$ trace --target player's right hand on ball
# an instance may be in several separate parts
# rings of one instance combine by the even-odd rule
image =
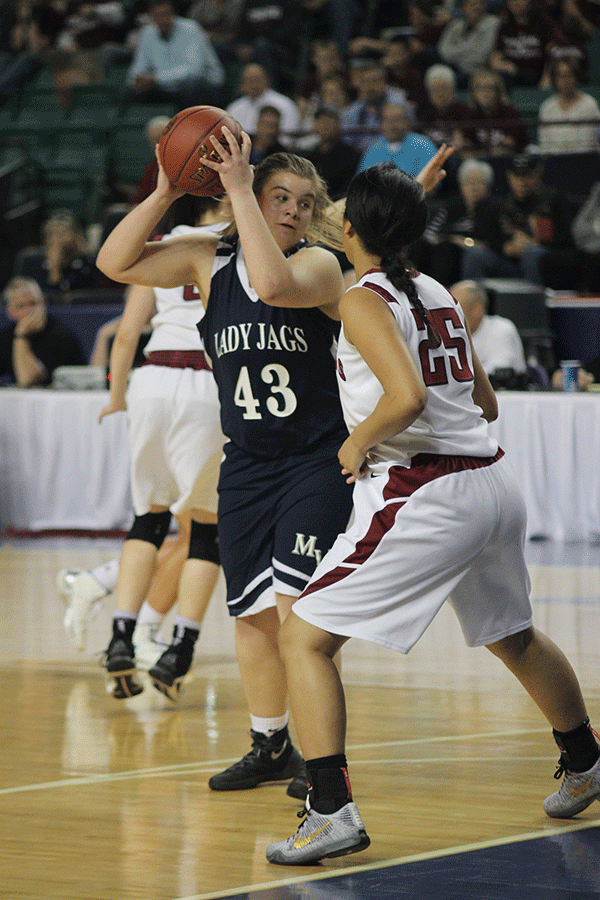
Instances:
[[[155,146],[155,152],[158,168],[157,184],[155,189],[156,193],[168,195],[170,199],[174,200],[184,195],[185,191],[178,188],[172,183],[169,180],[163,169],[158,152],[158,143]]]

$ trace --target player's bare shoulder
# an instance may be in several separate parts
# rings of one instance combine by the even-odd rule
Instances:
[[[344,284],[340,264],[335,254],[325,247],[318,245],[309,245],[302,248],[291,257],[292,266],[301,276],[303,280],[310,280],[317,299],[316,305],[331,318],[339,322],[339,301],[344,291]]]

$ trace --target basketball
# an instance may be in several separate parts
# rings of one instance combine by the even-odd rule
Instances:
[[[158,147],[158,153],[161,164],[170,182],[187,193],[199,196],[214,196],[222,194],[224,190],[218,173],[202,164],[202,160],[207,158],[217,161],[220,160],[209,138],[214,135],[224,147],[229,147],[221,129],[225,124],[241,144],[242,129],[238,122],[223,110],[212,106],[196,106],[182,110],[175,115],[166,126],[161,136]]]

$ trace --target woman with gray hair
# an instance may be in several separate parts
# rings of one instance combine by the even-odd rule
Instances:
[[[458,99],[456,93],[456,75],[451,67],[443,64],[435,64],[427,69],[424,76],[424,84],[428,98],[427,102],[418,110],[418,118],[421,132],[431,139],[438,146],[444,143],[460,148],[463,142],[462,135],[463,124],[469,120],[469,111],[467,105]]]
[[[431,213],[429,222],[422,238],[411,247],[411,259],[418,269],[425,271],[441,283],[448,287],[461,277],[462,257],[465,249],[485,243],[485,224],[496,201],[490,197],[494,175],[492,167],[482,160],[469,159],[461,163],[457,172],[459,193],[442,202]]]

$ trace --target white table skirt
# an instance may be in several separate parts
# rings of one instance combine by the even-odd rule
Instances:
[[[122,412],[106,417],[100,425],[97,417],[109,398],[106,391],[58,391],[38,389],[25,390],[0,388],[0,530],[10,528],[20,531],[67,530],[123,530],[129,528],[133,516],[130,496],[129,457],[126,414]]]
[[[127,530],[132,520],[126,414],[118,413],[98,424],[98,415],[109,395],[103,391],[63,392],[40,390],[1,389],[0,394],[0,531],[9,528],[19,531],[68,530]],[[597,540],[600,534],[600,394],[559,394],[499,392],[500,417],[492,427],[518,476],[528,509],[528,535],[564,540]]]

